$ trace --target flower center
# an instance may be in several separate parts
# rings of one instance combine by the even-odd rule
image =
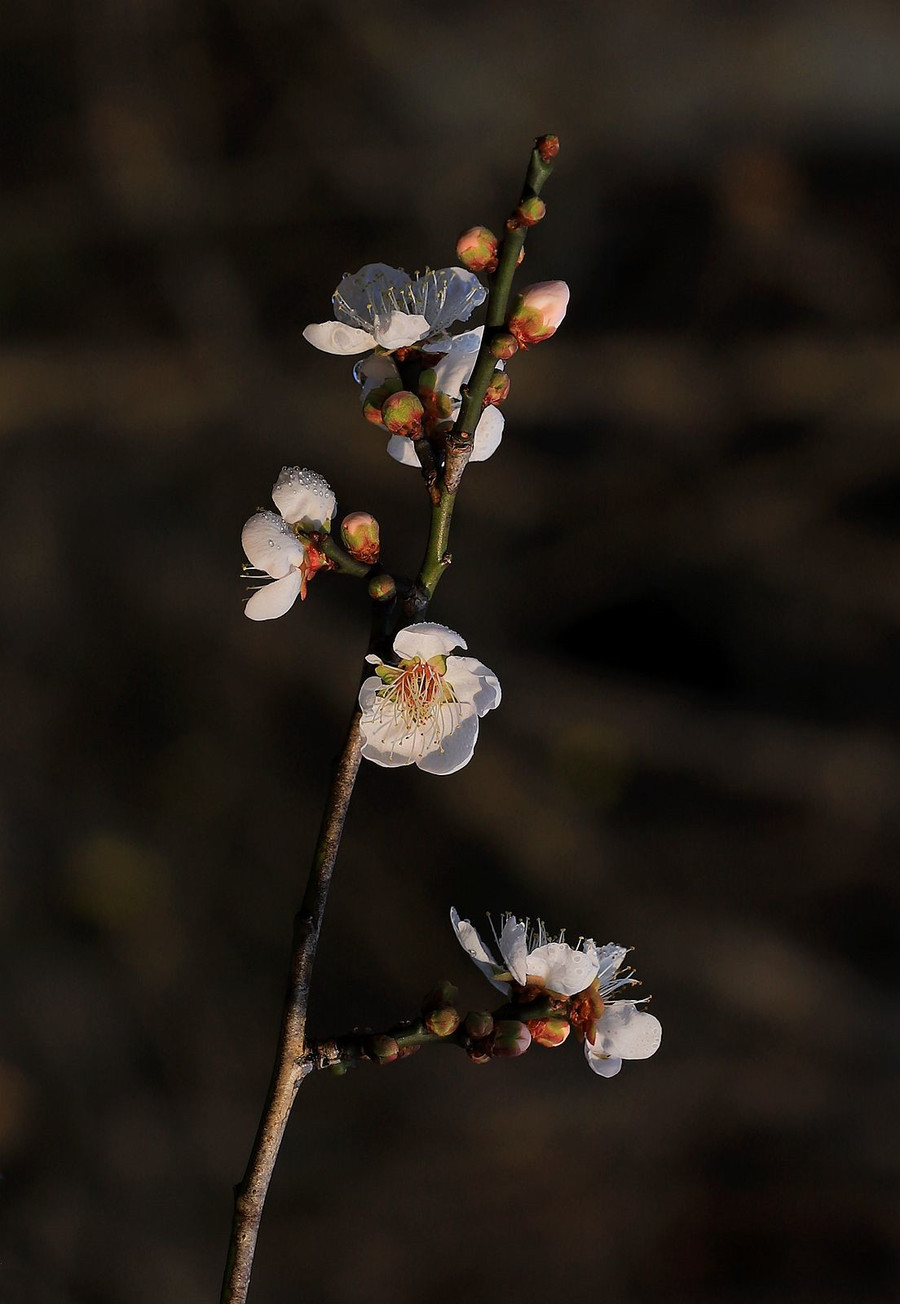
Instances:
[[[599,991],[599,987],[595,979],[591,987],[571,998],[569,1002],[569,1021],[583,1041],[603,1012],[604,1002]]]
[[[417,657],[401,662],[399,667],[379,666],[376,672],[385,684],[377,693],[392,710],[397,723],[408,733],[430,727],[432,731],[432,741],[439,743],[448,731],[448,721],[445,717],[445,709],[456,706],[458,698],[445,678],[446,660],[442,656],[424,660]],[[455,727],[456,711],[447,712]]]

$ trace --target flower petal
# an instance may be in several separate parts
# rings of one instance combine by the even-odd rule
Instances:
[[[410,300],[411,277],[403,270],[379,262],[366,265],[355,273],[346,273],[332,296],[336,319],[348,325],[370,329],[374,327],[377,315],[382,315]]]
[[[499,949],[510,973],[518,984],[525,986],[527,971],[527,927],[524,921],[518,921],[515,916],[509,915],[505,919],[498,942]]]
[[[474,926],[467,920],[461,920],[456,909],[451,908],[451,922],[461,946],[495,988],[505,993],[509,993],[509,984],[505,982],[497,982],[495,974],[502,971],[485,945]]]
[[[499,681],[491,670],[475,658],[452,656],[447,658],[447,669],[446,678],[460,702],[472,703],[478,716],[483,716],[490,710],[499,705],[502,696]]]
[[[486,298],[487,290],[473,273],[458,267],[449,267],[435,270],[420,277],[412,283],[412,291],[418,310],[428,318],[433,333],[444,330],[456,321],[465,321]]]
[[[444,740],[452,738],[460,719],[460,707],[449,702],[441,707],[443,732],[436,728],[434,719],[421,727],[408,729],[392,704],[379,693],[384,684],[376,675],[365,680],[360,690],[359,701],[362,712],[360,728],[364,741],[362,755],[377,764],[390,768],[408,765],[440,749]]]
[[[406,436],[394,435],[389,438],[386,448],[389,455],[395,460],[405,465],[414,467],[421,470],[421,465],[414,447],[414,441]]]
[[[390,381],[399,381],[399,373],[392,357],[388,354],[377,352],[373,352],[357,362],[353,369],[353,378],[361,387],[361,396],[363,400],[375,389]]]
[[[475,330],[463,333],[453,338],[448,353],[434,366],[435,378],[435,390],[448,395],[455,399],[459,398],[462,385],[470,379],[481,343],[484,327],[480,327]]]
[[[540,978],[548,990],[563,996],[572,996],[587,989],[593,981],[597,971],[596,957],[571,947],[564,942],[549,942],[529,952],[527,960],[528,975]]]
[[[293,567],[301,566],[305,554],[303,546],[280,515],[267,511],[258,513],[249,519],[243,527],[241,541],[246,555],[251,564],[276,579],[286,577]]]
[[[377,345],[388,350],[393,350],[410,346],[427,336],[429,329],[429,323],[426,317],[419,315],[414,315],[398,310],[393,310],[383,316],[376,316],[373,332]]]
[[[482,414],[475,429],[472,452],[470,458],[471,462],[482,462],[491,457],[501,443],[505,419],[497,406],[489,406]]]
[[[338,322],[311,323],[303,331],[303,337],[316,348],[327,353],[342,355],[353,355],[373,348],[376,342],[372,333]]]
[[[317,473],[301,467],[284,467],[272,491],[272,497],[284,520],[290,523],[302,523],[309,530],[320,530],[333,518],[336,508],[335,494],[325,479]]]
[[[467,644],[459,634],[445,626],[431,622],[419,622],[405,627],[399,631],[394,640],[393,647],[396,654],[401,658],[419,657],[425,660],[438,655],[446,655],[457,647],[467,648]]]
[[[609,1078],[618,1074],[621,1069],[623,1061],[619,1058],[597,1055],[591,1053],[590,1045],[586,1040],[584,1044],[585,1055],[589,1066],[595,1074],[605,1078]]]
[[[423,771],[438,775],[454,774],[470,761],[475,749],[478,735],[478,718],[475,714],[462,719],[452,732],[445,735],[438,746],[428,751],[416,760],[417,766]]]
[[[608,1004],[600,1018],[594,1026],[592,1035],[588,1039],[594,1055],[601,1054],[626,1059],[643,1059],[652,1056],[660,1045],[662,1033],[661,1024],[654,1016],[639,1009],[636,1002],[623,1000]]]
[[[286,613],[294,603],[301,590],[301,578],[300,571],[294,567],[288,575],[265,586],[253,594],[246,604],[244,610],[245,615],[252,620],[259,621],[277,618]]]

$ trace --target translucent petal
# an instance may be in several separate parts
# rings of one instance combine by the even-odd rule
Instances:
[[[623,1001],[610,1002],[594,1026],[592,1035],[589,1039],[594,1053],[601,1053],[623,1059],[643,1059],[652,1056],[660,1045],[662,1033],[660,1021],[653,1016],[639,1009],[634,1001]]]
[[[446,678],[460,701],[472,704],[478,716],[482,716],[499,704],[501,699],[501,690],[499,681],[494,673],[476,658],[452,656],[447,659],[447,669]]]
[[[245,615],[252,620],[259,621],[277,618],[286,613],[294,603],[300,592],[301,578],[299,570],[294,569],[287,576],[266,585],[251,596],[244,609]]]
[[[353,355],[373,348],[376,342],[372,333],[338,322],[311,323],[304,329],[303,336],[308,342],[321,351],[341,355]]]
[[[430,750],[416,761],[419,768],[425,772],[440,775],[452,774],[464,767],[471,759],[475,749],[478,735],[478,718],[474,714],[462,719],[456,729],[444,736],[439,746]]]
[[[485,409],[477,424],[474,436],[473,448],[470,460],[474,462],[482,462],[491,457],[501,443],[505,420],[504,416],[495,404]]]
[[[279,579],[289,574],[290,570],[301,565],[304,558],[304,548],[280,515],[269,511],[259,513],[249,519],[242,530],[241,542],[246,555],[251,564],[274,578]]]
[[[597,980],[601,995],[605,995],[623,984],[616,981],[616,977],[624,962],[628,949],[613,943],[609,943],[601,948],[595,948],[598,964]]]
[[[455,908],[451,910],[451,922],[461,946],[490,982],[499,990],[505,993],[509,992],[509,983],[496,981],[495,974],[502,971],[485,945],[473,925],[467,920],[461,920]]]
[[[465,321],[484,300],[487,292],[475,274],[461,268],[451,267],[436,270],[418,278],[412,285],[412,291],[418,311],[423,312],[429,321],[433,332],[446,329],[456,321]]]
[[[380,347],[391,350],[407,347],[424,338],[429,333],[429,321],[423,316],[395,310],[383,315],[376,316],[373,332],[376,342]]]
[[[391,356],[383,353],[373,352],[355,365],[353,371],[353,377],[361,387],[361,398],[365,399],[372,391],[390,381],[399,381],[399,374],[396,366]]]
[[[348,325],[371,329],[378,314],[383,314],[408,299],[411,279],[405,271],[380,263],[364,265],[358,272],[345,274],[333,295],[333,303],[337,320]]]
[[[505,921],[498,942],[501,955],[514,979],[521,985],[525,985],[527,974],[527,929],[524,921],[520,922],[513,916],[508,916]]]
[[[449,352],[435,366],[435,389],[454,398],[459,398],[462,385],[468,381],[474,368],[484,329],[480,327],[473,331],[463,333],[453,338]]]
[[[406,436],[395,435],[390,437],[386,447],[389,455],[401,464],[421,469],[421,465],[414,447],[414,442]]]
[[[528,953],[527,968],[529,975],[541,978],[547,989],[564,996],[572,996],[589,988],[596,974],[596,959],[561,942],[549,942]]]
[[[457,647],[467,648],[467,644],[459,634],[445,626],[431,622],[420,622],[405,627],[399,631],[394,640],[394,651],[401,658],[419,657],[425,660],[438,655],[446,655]]]

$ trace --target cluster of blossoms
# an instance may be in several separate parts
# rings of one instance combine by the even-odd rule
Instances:
[[[605,1078],[618,1074],[623,1061],[650,1058],[661,1044],[661,1025],[657,1019],[640,1008],[646,1001],[610,998],[615,991],[637,982],[630,970],[621,971],[627,949],[611,942],[598,948],[592,939],[582,939],[576,947],[548,936],[542,922],[533,929],[512,915],[503,916],[500,933],[494,937],[503,963],[499,963],[483,942],[475,927],[452,909],[451,921],[461,946],[490,982],[513,1002],[525,1004],[539,997],[549,997],[550,1014],[531,1021],[524,1017],[519,1043],[522,1051],[533,1041],[554,1047],[566,1039],[571,1026],[583,1040],[585,1056],[592,1071]]]

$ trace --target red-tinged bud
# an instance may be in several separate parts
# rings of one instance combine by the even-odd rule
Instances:
[[[389,397],[384,403],[381,410],[381,422],[392,434],[406,436],[415,439],[421,436],[424,408],[419,398],[410,391],[401,390]]]
[[[520,203],[516,215],[521,225],[530,227],[538,223],[546,214],[546,205],[538,196],[531,196]]]
[[[373,564],[378,560],[380,547],[379,523],[369,512],[358,511],[347,514],[341,525],[341,538],[347,550],[355,559],[367,564]]]
[[[366,1042],[366,1049],[369,1055],[380,1064],[388,1064],[400,1058],[400,1047],[394,1038],[385,1034],[370,1037]]]
[[[369,596],[375,601],[388,601],[394,598],[396,594],[396,583],[390,575],[380,574],[371,578],[368,583]]]
[[[487,387],[483,403],[484,407],[501,404],[507,398],[510,388],[510,377],[504,372],[496,370]]]
[[[495,1024],[494,1031],[488,1043],[492,1057],[507,1058],[517,1057],[525,1052],[531,1044],[532,1038],[528,1028],[525,1024],[517,1020],[501,1020]]]
[[[447,1037],[456,1031],[460,1023],[460,1015],[454,1006],[444,1006],[430,1011],[425,1015],[424,1022],[428,1030],[439,1037]]]
[[[544,1019],[530,1021],[528,1025],[533,1039],[539,1045],[551,1048],[562,1045],[569,1036],[571,1029],[568,1020],[564,1018],[549,1017]]]
[[[537,139],[535,143],[536,148],[542,161],[546,164],[552,161],[559,154],[560,145],[558,136],[551,134],[547,134]]]
[[[444,980],[426,994],[421,1004],[422,1013],[426,1013],[431,1010],[455,1004],[458,996],[458,989],[448,981]]]
[[[507,333],[500,333],[491,340],[490,347],[491,354],[496,358],[505,361],[510,359],[517,351],[519,346],[514,336]]]
[[[386,383],[372,390],[363,401],[363,414],[368,421],[378,426],[382,426],[382,407],[389,396],[400,389],[400,381]]]
[[[569,300],[569,288],[562,280],[537,283],[526,288],[518,297],[507,324],[509,330],[516,338],[521,348],[527,348],[552,336],[564,318]]]
[[[491,270],[491,263],[495,268],[498,249],[498,239],[489,228],[479,225],[470,228],[461,234],[457,241],[456,249],[458,258],[469,271],[476,272]]]
[[[486,1011],[470,1011],[467,1015],[465,1021],[465,1032],[474,1040],[481,1040],[487,1037],[493,1032],[494,1024],[492,1015]]]

